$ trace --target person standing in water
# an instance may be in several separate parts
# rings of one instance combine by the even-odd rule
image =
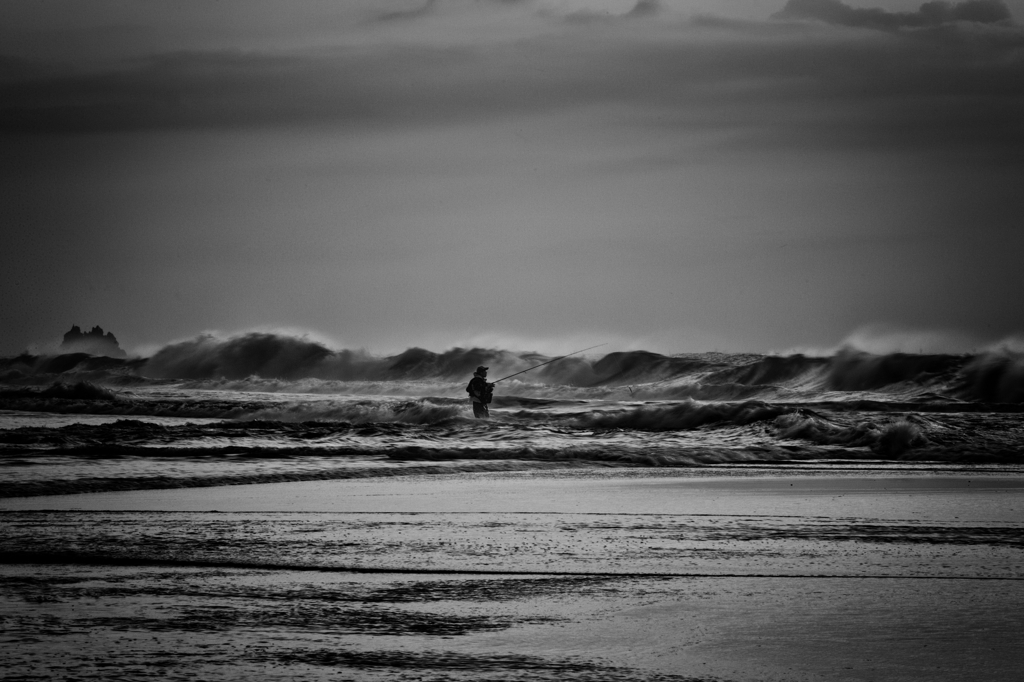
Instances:
[[[488,367],[483,366],[479,366],[475,372],[467,387],[467,391],[471,397],[473,408],[474,417],[479,418],[489,418],[489,412],[488,405],[491,401],[494,384],[486,381]]]

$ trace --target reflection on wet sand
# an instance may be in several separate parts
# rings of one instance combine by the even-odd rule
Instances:
[[[0,616],[10,672],[17,679],[108,679],[115,665],[122,676],[214,679],[479,680],[1014,680],[1019,671],[1019,614],[1024,606],[1024,528],[1019,512],[1021,478],[1004,473],[978,483],[977,474],[887,477],[879,475],[684,477],[562,474],[433,477],[304,483],[4,500],[0,533]]]

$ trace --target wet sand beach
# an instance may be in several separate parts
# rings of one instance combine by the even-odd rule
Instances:
[[[11,679],[108,679],[115,665],[121,678],[422,680],[1016,680],[1024,658],[1020,643],[1024,593],[1024,476],[1012,471],[774,471],[603,470],[599,469],[311,482],[1,499],[3,638]]]

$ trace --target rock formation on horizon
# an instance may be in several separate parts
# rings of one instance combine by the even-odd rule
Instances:
[[[62,353],[85,353],[117,358],[127,358],[126,352],[121,348],[112,332],[106,332],[98,325],[88,332],[83,333],[77,325],[73,325],[70,331],[65,334],[58,350]]]

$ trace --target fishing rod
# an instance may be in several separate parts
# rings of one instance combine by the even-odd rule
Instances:
[[[604,343],[570,353],[553,359],[507,376],[490,383],[494,384],[532,370],[557,361],[566,357],[584,352],[602,346],[607,345],[607,343]]]

